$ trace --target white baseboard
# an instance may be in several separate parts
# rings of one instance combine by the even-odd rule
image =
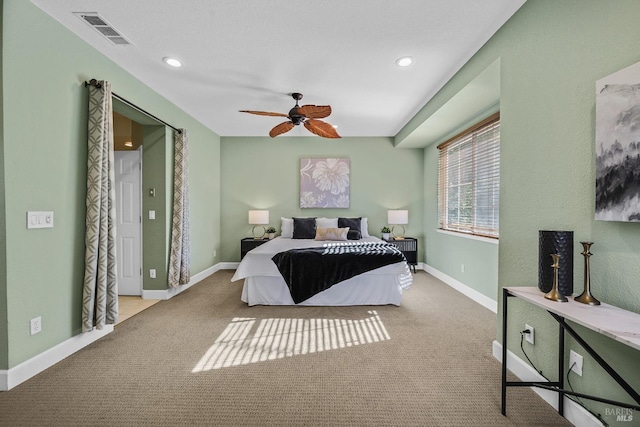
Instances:
[[[428,273],[439,279],[448,285],[495,313],[497,313],[498,306],[496,301],[470,287],[427,264],[423,264],[422,268]]]
[[[7,391],[57,363],[79,350],[99,339],[105,336],[113,331],[113,325],[106,325],[102,330],[95,329],[90,332],[82,333],[72,337],[61,343],[43,352],[8,370],[0,370],[0,391]]]
[[[221,267],[218,269],[223,270],[236,270],[240,263],[238,262],[223,262],[218,264]]]
[[[55,364],[79,350],[113,331],[113,325],[107,325],[102,329],[76,335],[57,345],[8,370],[0,370],[0,391],[7,391]],[[203,271],[192,276],[188,284],[182,285],[178,287],[164,290],[143,290],[142,299],[153,299],[166,300],[180,293],[223,268],[224,262],[208,268]]]
[[[206,269],[203,271],[192,276],[187,284],[179,286],[175,288],[170,288],[162,290],[142,290],[142,299],[167,300],[180,293],[218,271],[222,269],[221,265],[225,263],[220,263]]]
[[[582,406],[565,396],[564,399],[564,417],[575,426],[586,427],[603,427],[602,423]],[[527,363],[510,351],[507,351],[507,368],[522,381],[547,381],[540,374]],[[542,389],[535,387],[531,387],[538,395],[556,410],[558,407],[558,393],[548,390]],[[494,340],[492,348],[493,357],[502,363],[502,346],[500,342]],[[507,397],[507,412],[509,407]]]

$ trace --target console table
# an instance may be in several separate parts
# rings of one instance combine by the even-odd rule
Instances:
[[[567,320],[571,321],[640,351],[640,314],[621,309],[604,303],[598,306],[591,306],[577,302],[570,297],[568,302],[559,302],[546,299],[541,291],[536,287],[504,287],[503,293],[502,358],[502,414],[506,416],[506,395],[507,387],[514,386],[537,387],[558,392],[558,412],[564,416],[564,395],[570,395],[630,409],[640,410],[640,395],[568,324]],[[507,354],[508,300],[511,296],[519,298],[544,309],[557,321],[559,326],[558,339],[558,381],[554,382],[539,381],[529,382],[519,381],[515,382],[507,381]],[[575,339],[584,349],[628,394],[637,404],[635,405],[580,393],[564,389],[564,352],[564,342],[565,332]]]

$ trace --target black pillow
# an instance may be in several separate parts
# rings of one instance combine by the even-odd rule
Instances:
[[[347,234],[347,239],[350,240],[360,240],[362,237],[361,232],[354,230],[349,229],[348,233]]]
[[[349,227],[349,230],[347,238],[350,240],[357,240],[361,239],[361,218],[338,218],[338,227],[341,228],[345,227]]]
[[[293,232],[292,239],[314,239],[316,234],[316,218],[297,218],[293,217]]]

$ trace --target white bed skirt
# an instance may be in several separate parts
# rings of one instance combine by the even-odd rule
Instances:
[[[312,306],[341,306],[364,305],[383,305],[392,304],[398,306],[402,303],[403,284],[399,282],[399,274],[364,274],[341,282],[313,296],[297,305]],[[252,276],[245,279],[241,299],[250,306],[257,305],[295,305],[287,285],[282,277],[268,276]]]

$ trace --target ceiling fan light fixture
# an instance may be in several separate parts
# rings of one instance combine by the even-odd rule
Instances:
[[[182,62],[177,59],[170,57],[164,57],[162,61],[169,65],[171,65],[170,66],[178,68],[182,66]]]
[[[292,93],[291,95],[296,102],[295,106],[287,114],[275,112],[247,110],[239,110],[239,112],[267,116],[285,117],[289,120],[275,126],[269,133],[269,136],[273,138],[291,130],[297,125],[303,124],[305,128],[315,135],[325,138],[341,138],[336,129],[337,127],[319,119],[324,118],[330,115],[332,111],[330,105],[307,105],[299,106],[298,101],[304,96],[300,93]]]
[[[396,60],[396,65],[398,65],[400,67],[406,67],[410,66],[413,62],[413,58],[410,56],[404,56],[406,57],[402,57]]]

